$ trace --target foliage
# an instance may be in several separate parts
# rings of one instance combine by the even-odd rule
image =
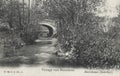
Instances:
[[[104,0],[90,0],[92,1],[86,0],[50,0],[52,1],[48,0],[44,3],[49,7],[46,7],[47,10],[49,10],[49,15],[50,17],[58,20],[58,40],[61,45],[60,46],[64,53],[68,53],[71,54],[67,59],[68,62],[70,63],[78,65],[96,67],[104,67],[106,66],[111,67],[118,65],[118,67],[120,62],[119,58],[120,52],[119,47],[120,43],[119,42],[118,44],[116,39],[119,34],[118,33],[119,31],[117,30],[119,26],[118,22],[115,22],[119,19],[116,19],[116,21],[112,20],[110,20],[112,24],[110,25],[116,25],[117,28],[115,28],[111,27],[111,28],[108,32],[104,32],[100,27],[102,22],[104,22],[105,18],[103,17],[98,17],[93,13],[93,9],[95,12],[95,7],[100,5],[99,4]],[[71,53],[72,51],[72,55]],[[116,31],[118,32],[115,32]]]
[[[35,20],[39,20],[35,17],[37,17],[34,12],[35,10],[36,9],[31,9],[27,4],[23,2],[24,3],[19,2],[19,0],[1,0],[0,3],[1,4],[0,7],[0,31],[1,35],[0,38],[4,40],[0,41],[4,44],[1,44],[4,46],[5,50],[5,54],[11,54],[9,55],[5,55],[8,56],[13,56],[13,52],[20,48],[26,44],[32,44],[36,38],[37,38],[38,34],[36,30],[37,28],[38,30],[37,23],[39,23]]]

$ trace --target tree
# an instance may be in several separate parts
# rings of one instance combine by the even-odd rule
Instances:
[[[95,15],[94,11],[96,11],[96,6],[100,6],[101,2],[104,6],[104,0],[46,0],[48,1],[43,1],[44,5],[43,7],[45,10],[49,15],[48,15],[51,19],[55,19],[58,20],[58,40],[60,44],[62,51],[69,54],[69,56],[66,61],[67,61],[73,65],[75,64],[78,65],[96,67],[98,66],[103,67],[113,65],[113,66],[119,64],[119,55],[120,53],[118,52],[117,52],[119,43],[113,42],[116,40],[112,37],[114,37],[113,32],[110,32],[110,29],[107,33],[101,30],[102,29],[98,26],[101,26],[101,22],[105,22],[103,21],[107,18],[103,17],[99,17]],[[112,25],[114,24],[113,20],[111,20]],[[112,28],[111,26],[112,31],[113,30]],[[117,58],[114,57],[117,56]],[[116,51],[117,53],[115,53]],[[115,31],[115,28],[114,30]],[[114,62],[116,63],[113,63]]]
[[[31,41],[29,40],[33,40],[32,43],[35,40],[37,35],[34,33],[37,31],[32,31],[32,32],[31,34],[31,30],[37,28],[34,25],[36,24],[32,23],[28,23],[28,18],[31,18],[29,17],[28,16],[28,12],[30,12],[31,11],[30,7],[28,7],[25,3],[21,3],[17,0],[1,0],[0,2],[1,4],[0,9],[1,7],[0,14],[1,12],[0,17],[0,24],[1,22],[0,27],[1,39],[5,39],[3,41],[4,45],[3,43],[5,49],[4,50],[5,57],[9,57],[17,55],[13,52],[16,52],[16,48],[17,49],[21,48],[26,40]],[[27,40],[25,36],[29,36],[27,38]],[[33,26],[34,28],[31,27]],[[30,20],[29,22],[31,22]],[[21,36],[22,34],[22,38]],[[28,10],[29,8],[29,11]],[[30,37],[31,36],[33,37]]]

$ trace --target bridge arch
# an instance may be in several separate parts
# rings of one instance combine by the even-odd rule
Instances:
[[[57,30],[55,26],[55,23],[51,22],[53,23],[46,21],[42,22],[39,22],[39,25],[42,26],[46,27],[49,31],[48,36],[49,37],[51,37],[57,33]]]

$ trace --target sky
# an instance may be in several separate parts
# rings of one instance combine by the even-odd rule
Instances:
[[[29,2],[29,0],[24,0],[24,1],[27,5]],[[33,0],[30,0],[30,6],[31,8],[31,4]],[[21,2],[23,2],[23,0],[18,0]]]
[[[119,10],[120,8],[120,0],[104,0],[105,2],[105,6],[103,5],[96,7],[98,9],[95,13],[97,16],[102,17],[106,17],[104,16],[111,18],[117,17],[119,13],[120,12],[117,10],[119,6]],[[25,0],[24,0],[26,4],[27,3],[28,3],[29,0]],[[19,0],[21,1],[23,1],[21,0]],[[33,0],[30,0],[31,1]]]
[[[104,16],[111,18],[118,17],[119,13],[118,8],[120,9],[120,0],[104,0],[106,1],[105,4],[106,5],[102,5],[97,7],[97,11],[95,12],[97,16],[102,17],[106,17]]]
[[[104,17],[105,19],[102,23],[101,25],[104,32],[108,32],[109,28],[115,26],[113,22],[111,23],[112,18],[118,17],[118,16],[120,12],[120,0],[104,0],[105,2],[104,6],[102,3],[101,5],[96,7],[98,9],[93,13],[97,14],[95,15],[99,17]],[[118,9],[119,9],[119,10],[118,11]]]
[[[29,0],[25,0],[24,1],[26,2],[24,3],[28,3]],[[23,0],[20,0],[22,3]],[[33,0],[30,0],[31,1]]]

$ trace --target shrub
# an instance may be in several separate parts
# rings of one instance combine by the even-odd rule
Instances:
[[[27,44],[33,44],[36,39],[38,38],[38,33],[36,32],[29,32],[22,34],[21,37],[23,41]]]
[[[111,28],[108,32],[104,32],[104,27],[101,28],[101,26],[104,26],[107,20],[109,21],[109,24],[106,26],[112,25],[119,25],[119,22],[117,18],[116,20],[118,21],[117,24],[114,20],[105,18],[106,17],[102,17],[94,16],[96,15],[92,12],[97,5],[103,1],[104,0],[76,0],[78,1],[74,0],[68,1],[64,0],[60,1],[61,0],[55,0],[51,1],[47,1],[50,3],[48,5],[51,9],[49,14],[58,19],[58,40],[60,44],[60,46],[63,52],[64,53],[70,54],[70,57],[68,54],[64,59],[72,65],[81,65],[85,67],[89,66],[90,67],[114,67],[118,65],[119,67],[120,59],[120,52],[119,47],[120,43],[116,42],[119,41],[119,35],[118,32],[119,32],[118,28]],[[65,55],[67,55],[66,54],[62,54]],[[103,4],[104,6],[104,1]],[[116,37],[117,35],[118,37]],[[71,53],[72,51],[72,55]]]

